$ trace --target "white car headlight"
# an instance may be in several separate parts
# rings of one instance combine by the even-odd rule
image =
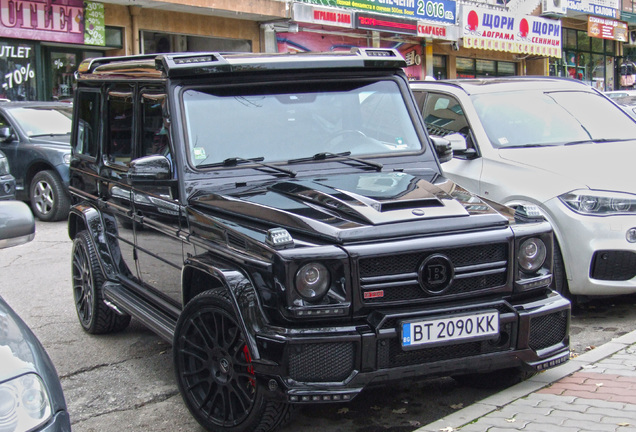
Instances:
[[[10,170],[8,160],[5,156],[1,155],[0,156],[0,176],[2,176],[10,174]]]
[[[624,193],[588,190],[577,190],[559,196],[559,198],[564,204],[577,213],[584,215],[601,216],[621,214],[636,214],[636,195]]]
[[[66,165],[70,165],[71,158],[71,154],[70,153],[63,155],[63,160]]]
[[[33,429],[49,420],[52,415],[51,403],[46,389],[38,375],[29,373],[0,384],[0,430],[19,431],[28,431]]]

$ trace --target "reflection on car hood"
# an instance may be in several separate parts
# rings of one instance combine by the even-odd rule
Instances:
[[[29,137],[32,144],[47,145],[53,147],[61,147],[70,149],[70,135],[57,135],[53,136],[41,136]]]
[[[270,223],[307,234],[328,237],[335,241],[356,240],[383,237],[468,229],[507,224],[507,220],[484,202],[449,180],[431,171],[420,171],[419,175],[400,172],[367,173],[325,176],[301,179],[286,179],[228,191],[221,195],[204,195],[193,199],[191,203],[195,208],[216,210]]]
[[[636,155],[636,140],[632,141],[581,144],[566,146],[508,149],[499,149],[499,155],[503,159],[551,173],[562,178],[556,187],[580,188],[585,187],[598,190],[619,191],[636,193],[636,177],[627,174],[633,171],[633,160]]]

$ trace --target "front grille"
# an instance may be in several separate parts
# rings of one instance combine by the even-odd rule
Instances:
[[[365,303],[372,304],[395,301],[404,301],[428,298],[433,296],[437,298],[447,296],[484,291],[504,286],[508,276],[508,264],[509,249],[507,243],[497,243],[440,250],[436,250],[377,257],[360,258],[359,263],[360,286],[363,292],[375,292],[382,291],[382,295],[364,299]],[[445,255],[451,261],[454,268],[454,278],[447,289],[438,294],[432,294],[426,291],[421,287],[418,277],[419,267],[424,260],[435,254]]]
[[[604,251],[597,251],[592,258],[592,264],[590,274],[591,278],[600,280],[617,281],[622,281],[631,279],[636,276],[636,253],[629,251],[617,251],[608,250]]]
[[[377,351],[378,367],[381,369],[431,363],[439,361],[458,359],[463,359],[484,354],[503,351],[510,350],[511,344],[513,327],[511,322],[500,327],[500,338],[496,341],[481,341],[469,342],[404,351],[402,348],[399,338],[396,337],[379,341]]]
[[[296,381],[305,382],[333,382],[342,381],[348,377],[353,370],[354,364],[354,357],[355,347],[353,342],[344,342],[340,343],[322,343],[294,345],[290,346],[289,367],[289,376]]]
[[[564,310],[555,313],[533,318],[531,319],[530,326],[529,347],[535,351],[553,346],[560,343],[565,339],[567,331],[567,314]]]

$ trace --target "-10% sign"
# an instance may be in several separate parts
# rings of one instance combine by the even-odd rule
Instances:
[[[35,74],[33,70],[31,70],[31,65],[27,64],[26,66],[23,66],[17,69],[12,72],[5,74],[5,80],[6,82],[2,84],[3,89],[8,89],[13,88],[14,84],[19,85],[25,82],[29,81],[29,79],[34,78]]]

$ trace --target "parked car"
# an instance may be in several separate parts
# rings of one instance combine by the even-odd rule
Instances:
[[[253,54],[185,53],[85,60],[79,65],[74,106],[70,189],[74,203],[69,218],[69,234],[72,239],[72,288],[80,325],[90,334],[122,331],[134,317],[171,343],[178,388],[188,409],[204,428],[214,431],[269,431],[289,420],[292,405],[351,401],[368,385],[415,377],[446,375],[483,378],[486,373],[491,383],[511,382],[569,360],[570,303],[551,289],[552,231],[545,219],[484,201],[441,176],[440,160],[450,159],[450,143],[446,139],[428,140],[403,71],[406,61],[392,49],[359,49],[335,53]]]
[[[12,431],[70,432],[71,428],[69,416],[61,385],[55,368],[47,353],[35,335],[26,324],[0,296],[0,431]],[[35,233],[34,217],[25,203],[17,201],[0,201],[0,248],[18,245],[33,240]]]
[[[15,199],[15,178],[11,175],[10,168],[8,160],[2,151],[0,151],[0,200],[11,200]]]
[[[632,162],[636,154],[636,124],[630,116],[597,91],[573,79],[516,77],[412,83],[412,87],[429,133],[446,137],[454,142],[454,160],[444,165],[444,174],[472,192],[510,206],[525,204],[536,205],[553,226],[555,235],[555,282],[557,291],[577,296],[621,295],[636,292],[636,178],[633,174]]]
[[[603,92],[604,95],[611,99],[619,99],[627,97],[632,97],[636,96],[636,90],[612,90],[614,91],[609,91]]]
[[[636,119],[636,96],[628,96],[612,99],[616,104],[625,111],[632,117]]]
[[[70,198],[68,190],[68,174],[71,149],[69,144],[71,125],[72,107],[69,103],[46,102],[0,102],[0,149],[5,153],[16,181],[16,199],[30,202],[34,215],[44,221],[54,221],[66,219],[70,206]]]

